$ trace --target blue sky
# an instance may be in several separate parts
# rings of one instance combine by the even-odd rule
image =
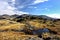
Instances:
[[[0,0],[0,15],[5,14],[13,15],[14,14],[19,14],[19,15],[23,14],[27,14],[40,15],[45,15],[55,18],[60,18],[60,0]]]

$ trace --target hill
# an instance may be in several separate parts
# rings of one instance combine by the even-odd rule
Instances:
[[[23,14],[23,15],[17,15],[15,14],[15,15],[2,15],[0,17],[1,20],[0,20],[0,33],[2,37],[4,37],[3,33],[5,33],[5,35],[7,35],[6,37],[8,37],[9,33],[12,33],[10,34],[11,35],[15,36],[15,35],[19,35],[20,36],[20,33],[21,35],[25,35],[26,37],[27,35],[32,36],[32,35],[37,35],[37,37],[40,37],[40,34],[39,33],[41,33],[41,36],[43,36],[45,38],[45,37],[47,38],[47,37],[50,37],[49,35],[51,35],[52,38],[53,36],[55,37],[56,36],[60,37],[60,24],[59,24],[60,23],[60,19],[50,18],[51,17],[45,16],[45,15],[27,15],[27,14]],[[44,32],[47,32],[44,34]],[[48,36],[45,36],[47,34]],[[18,36],[16,38],[18,38]],[[6,33],[8,33],[6,34]],[[21,36],[21,37],[23,37]],[[13,39],[13,38],[11,40]],[[21,33],[22,33],[22,34]],[[42,34],[43,34],[43,35]],[[37,39],[36,39],[37,40]],[[42,39],[43,40],[43,39]]]

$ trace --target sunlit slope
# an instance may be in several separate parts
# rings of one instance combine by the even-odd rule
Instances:
[[[26,25],[22,23],[18,23],[14,21],[4,20],[0,20],[0,30],[3,30],[8,29],[6,30],[11,29],[21,29]]]
[[[60,33],[60,21],[52,22],[54,21],[49,21],[49,20],[44,22],[44,20],[32,20],[28,22],[31,26],[35,27],[35,29],[46,28],[47,28],[58,33],[59,35]]]
[[[0,40],[32,40],[32,39],[39,40],[41,38],[37,37],[37,35],[26,35],[23,33],[22,32],[11,32],[10,30],[9,32],[0,32]],[[42,39],[42,38],[41,39]]]

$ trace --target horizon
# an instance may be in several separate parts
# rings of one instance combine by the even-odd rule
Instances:
[[[38,15],[44,15],[54,18],[59,18],[60,20],[60,0],[0,0],[0,15],[8,14],[9,15],[14,15],[15,14],[20,15],[25,14]]]
[[[22,15],[16,14],[11,15],[7,14],[4,14],[0,15],[1,16],[6,15],[11,16],[16,15],[20,16],[23,15],[28,15],[39,16],[44,16],[55,19],[60,19],[60,18],[55,18],[45,15],[39,15],[27,14],[20,14]]]

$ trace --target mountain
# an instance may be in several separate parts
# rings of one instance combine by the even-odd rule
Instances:
[[[52,36],[53,38],[57,36],[60,36],[60,19],[55,19],[55,18],[52,18],[45,15],[29,15],[30,14],[16,15],[16,14],[15,15],[7,15],[5,14],[5,15],[0,15],[0,19],[2,19],[2,20],[0,20],[0,34],[2,37],[5,37],[5,36],[9,39],[9,34],[10,36],[14,36],[12,38],[14,38],[14,40],[15,40],[15,36],[16,38],[20,38],[21,35],[22,34],[22,36],[24,35],[24,37],[28,38],[28,39],[31,39],[30,37],[29,38],[28,37],[26,37],[28,35],[33,37],[32,35],[36,36],[35,35],[40,38],[40,37],[44,37],[42,39],[45,38],[45,39],[50,37],[51,38]],[[5,20],[3,20],[4,18]],[[36,37],[34,37],[34,38],[36,38]],[[49,40],[49,39],[47,39],[47,40]],[[13,39],[10,39],[13,40]],[[5,34],[3,35],[3,34]],[[50,34],[52,34],[50,35]],[[16,36],[16,35],[18,35]],[[16,39],[16,40],[18,40]],[[55,35],[55,36],[54,35]],[[22,37],[23,38],[23,37]],[[35,39],[34,39],[35,40]],[[36,39],[37,40],[37,39]],[[52,40],[53,40],[53,39]]]
[[[3,14],[5,15],[0,15],[0,19],[6,19],[11,20],[19,16],[20,15],[14,14],[15,15],[11,15]]]
[[[51,18],[52,18],[44,15],[28,15],[28,14],[24,14],[17,17],[14,20],[19,23],[25,23],[29,27],[33,26],[33,27],[36,27],[34,28],[36,30],[36,29],[44,28],[45,27],[51,30],[56,32],[59,32],[59,29],[58,28],[60,28],[60,25],[59,22],[60,22],[60,19]],[[57,28],[57,27],[59,27]],[[54,28],[52,29],[52,28]],[[56,29],[56,30],[55,29]]]
[[[0,19],[8,19],[13,18],[14,19],[15,18],[20,19],[18,18],[22,19],[20,18],[32,19],[41,19],[52,20],[57,20],[54,18],[52,18],[45,15],[32,15],[28,14],[18,15],[17,14],[11,15],[3,14],[5,15],[0,15]]]
[[[12,15],[9,17],[15,18],[19,16],[20,15],[15,14],[13,15]]]
[[[17,16],[15,19],[22,21],[25,20],[32,20],[36,19],[43,20],[53,20],[51,21],[57,20],[57,19],[49,17],[45,15],[34,15],[22,14],[24,15]]]

